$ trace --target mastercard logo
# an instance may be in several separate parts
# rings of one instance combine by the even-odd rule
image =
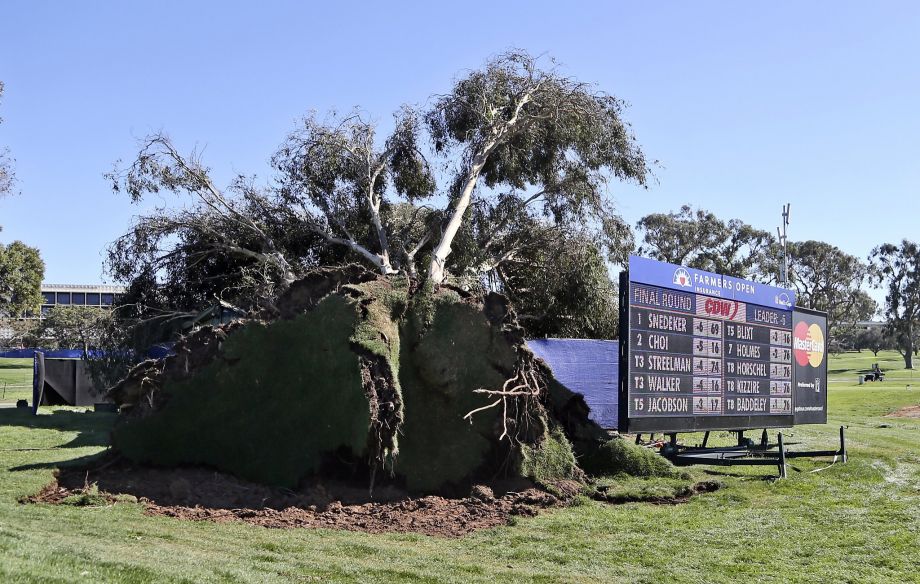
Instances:
[[[809,325],[801,321],[794,329],[793,340],[793,351],[796,362],[801,366],[809,365],[812,367],[819,367],[823,361],[825,351],[824,344],[824,335],[821,328],[816,324]]]

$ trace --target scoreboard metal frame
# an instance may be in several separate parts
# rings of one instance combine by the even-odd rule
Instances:
[[[633,256],[630,260],[630,271],[620,273],[620,348],[618,430],[622,432],[681,432],[783,428],[799,423],[826,423],[826,362],[824,358],[826,314],[795,308],[793,291]],[[819,326],[814,338],[807,347],[822,359],[818,365],[796,362],[794,329],[806,320],[806,326]],[[661,299],[667,298],[671,306],[661,307]],[[798,408],[805,412],[797,412],[796,401],[809,405]],[[705,330],[686,330],[700,324]],[[651,330],[650,316],[658,330]],[[658,415],[651,411],[653,403]]]

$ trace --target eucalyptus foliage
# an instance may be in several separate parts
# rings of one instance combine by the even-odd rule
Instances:
[[[827,312],[828,324],[832,343],[851,336],[857,321],[870,319],[876,312],[878,308],[876,303],[863,288],[869,281],[869,266],[858,258],[846,253],[829,243],[810,240],[802,242],[789,242],[788,247],[789,285],[797,292],[797,305]]]
[[[603,290],[598,298],[570,300],[565,315],[608,298],[609,282],[600,266],[603,260],[624,261],[633,245],[631,230],[616,212],[608,192],[612,181],[631,181],[645,186],[650,168],[623,116],[623,101],[562,74],[554,63],[514,50],[457,79],[448,94],[435,96],[427,110],[404,105],[385,129],[362,111],[307,115],[284,140],[272,158],[273,181],[262,184],[242,175],[220,188],[197,152],[184,156],[164,133],[145,138],[136,159],[109,174],[114,189],[139,202],[161,191],[177,194],[186,203],[178,207],[162,206],[139,217],[129,231],[110,246],[107,267],[116,280],[127,283],[160,308],[199,307],[218,298],[247,310],[271,311],[273,301],[295,280],[316,267],[360,261],[384,275],[417,277],[439,284],[449,280],[466,288],[493,287],[523,299],[526,290],[511,287],[528,279],[560,282],[554,292],[562,302],[564,273],[591,272],[592,284],[578,287],[577,294]],[[529,261],[534,274],[527,277],[522,270]],[[566,258],[554,264],[548,257]]]
[[[886,243],[875,248],[870,255],[875,279],[886,289],[885,314],[888,325],[888,330],[904,360],[906,369],[912,369],[915,346],[920,342],[920,284],[920,246],[915,242],[905,239],[899,244]]]
[[[689,205],[685,205],[677,212],[648,214],[639,220],[637,227],[643,234],[638,253],[662,261],[733,276],[761,281],[768,281],[774,277],[771,269],[767,268],[774,239],[768,232],[753,227],[738,219],[722,220],[712,212],[702,209],[694,209]]]

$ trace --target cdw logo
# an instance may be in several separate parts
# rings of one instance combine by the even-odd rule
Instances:
[[[735,301],[706,298],[704,305],[704,312],[708,315],[720,317],[731,320],[733,320],[738,313],[740,303]]]

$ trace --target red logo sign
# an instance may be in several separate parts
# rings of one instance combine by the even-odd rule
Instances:
[[[709,315],[722,317],[731,320],[737,315],[739,308],[739,303],[735,301],[723,300],[708,298],[705,300],[704,307],[705,313]]]

